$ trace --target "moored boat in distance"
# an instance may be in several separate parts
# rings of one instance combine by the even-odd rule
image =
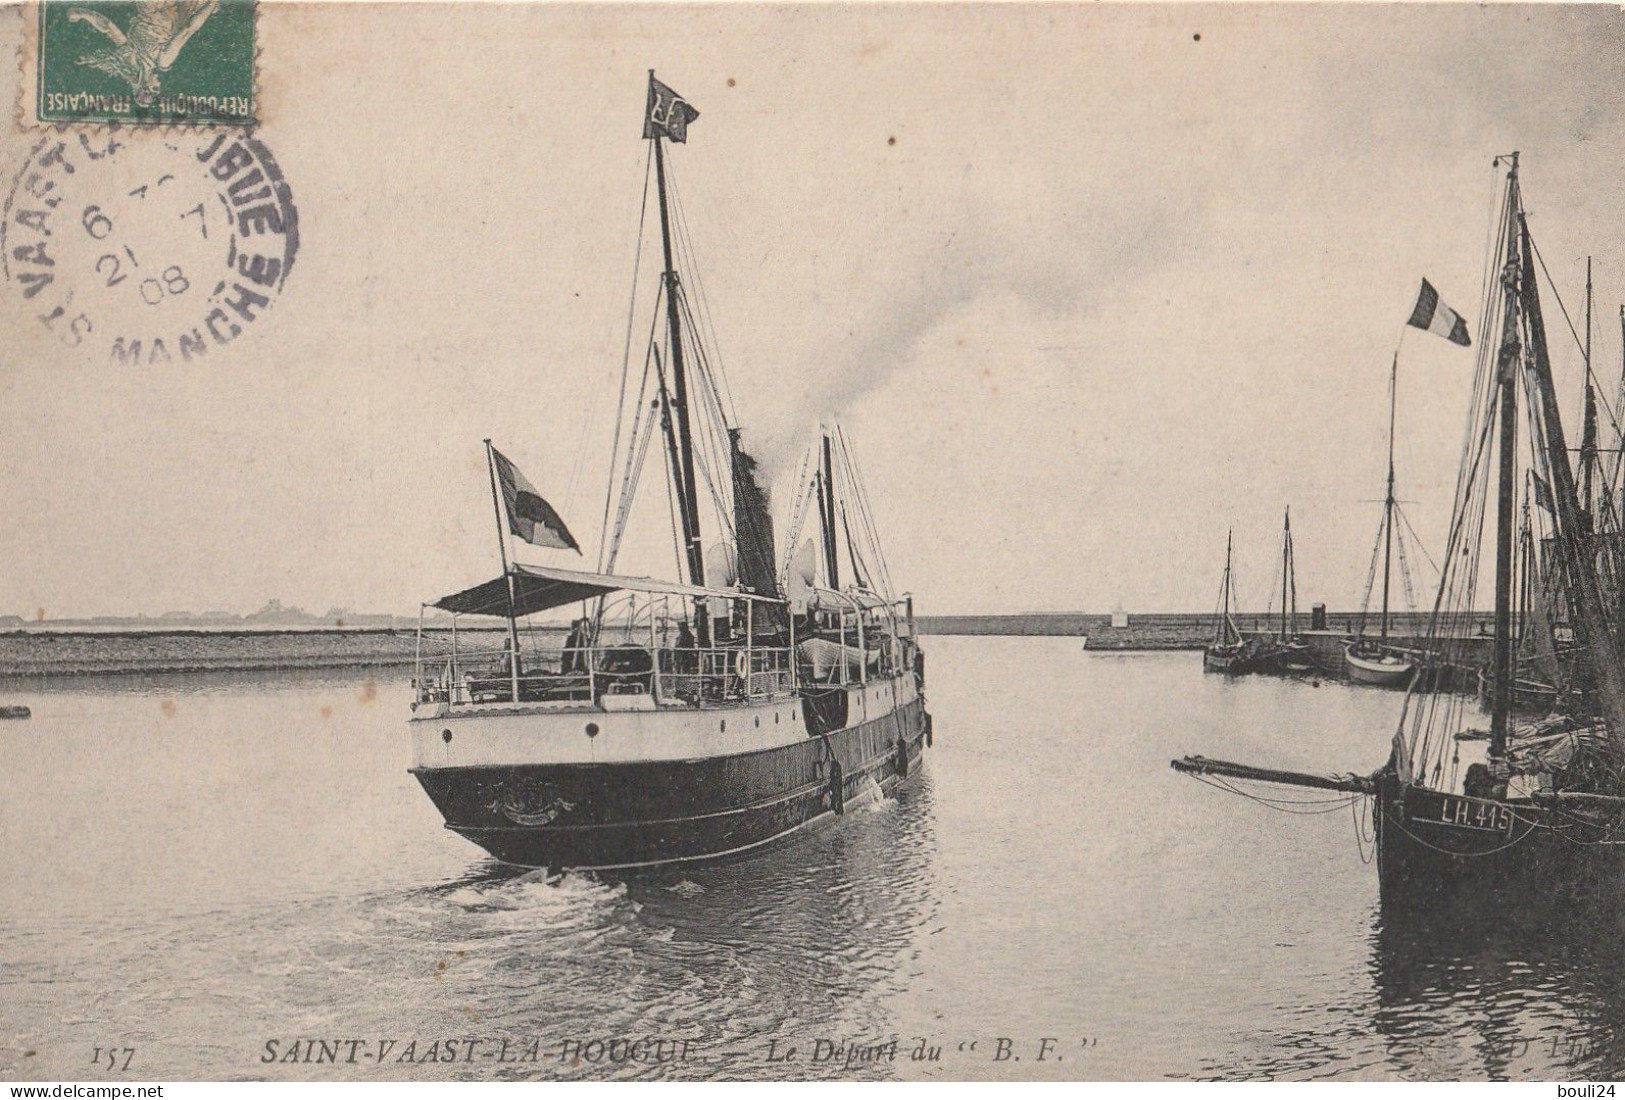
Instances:
[[[657,187],[664,271],[656,294],[650,340],[637,371],[628,356],[598,568],[593,572],[510,561],[509,536],[538,547],[580,552],[563,519],[506,457],[486,443],[502,573],[425,605],[453,615],[449,649],[420,628],[411,730],[414,775],[454,831],[506,863],[553,870],[627,868],[718,858],[756,848],[843,810],[864,792],[891,793],[919,768],[931,731],[910,595],[894,595],[849,436],[839,427],[824,428],[800,470],[784,560],[778,558],[768,498],[730,413],[725,383],[700,335],[685,278],[687,255],[674,256],[665,143],[684,141],[697,112],[651,72],[644,128]],[[676,580],[616,572],[646,456],[657,435],[672,520]],[[541,615],[575,606],[567,637],[540,624]],[[468,616],[500,628],[471,632],[461,625]],[[822,555],[810,535],[797,547],[810,511]],[[702,526],[702,502],[715,513]]]
[[[1203,671],[1236,675],[1258,670],[1257,645],[1243,636],[1235,621],[1233,611],[1233,531],[1227,537],[1226,563],[1223,576],[1218,610],[1215,621],[1214,639],[1204,648]]]
[[[1388,430],[1386,493],[1384,507],[1356,634],[1344,650],[1344,673],[1350,681],[1367,685],[1401,688],[1409,685],[1418,667],[1417,654],[1389,645],[1390,599],[1393,548],[1398,538],[1404,566],[1404,541],[1395,527],[1395,519],[1400,513],[1395,494],[1394,438],[1397,403],[1397,372],[1398,354],[1396,350],[1392,363],[1390,378],[1390,416]],[[1369,606],[1378,553],[1382,561],[1382,600],[1378,638],[1372,639],[1366,635],[1364,609]],[[1407,594],[1411,586],[1406,573]]]
[[[1273,665],[1276,671],[1291,673],[1309,673],[1317,670],[1312,647],[1299,632],[1296,593],[1295,552],[1290,522],[1290,508],[1285,511],[1283,522],[1282,561],[1282,598],[1280,628],[1276,638]]]
[[[1344,650],[1344,673],[1351,682],[1375,686],[1402,688],[1408,685],[1416,670],[1416,661],[1399,649],[1385,645],[1369,646],[1355,641]]]

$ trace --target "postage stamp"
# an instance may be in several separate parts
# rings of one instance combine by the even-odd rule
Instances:
[[[25,6],[21,119],[25,125],[122,123],[128,125],[251,126],[255,123],[255,1],[247,0],[38,0]]]
[[[261,141],[229,132],[159,133],[118,132],[45,135],[37,142],[6,192],[0,235],[0,275],[8,292],[19,295],[35,325],[33,335],[113,364],[157,366],[194,361],[234,342],[263,316],[280,294],[298,249],[298,219],[291,192],[269,150]]]

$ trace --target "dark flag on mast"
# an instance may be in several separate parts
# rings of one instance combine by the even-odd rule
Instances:
[[[581,550],[559,515],[506,456],[492,447],[491,453],[508,519],[508,528],[514,535],[535,546],[574,550],[581,555]]]
[[[1453,310],[1442,302],[1436,289],[1424,277],[1417,302],[1408,321],[1408,325],[1432,332],[1462,346],[1470,346],[1471,342],[1465,320]]]
[[[650,76],[647,107],[643,135],[645,139],[663,136],[676,143],[686,143],[686,126],[699,116],[699,112],[676,92],[655,78],[651,70]]]

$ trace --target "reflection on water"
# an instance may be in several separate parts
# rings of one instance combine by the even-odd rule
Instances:
[[[0,1077],[84,1079],[93,1047],[134,1047],[140,1076],[315,1079],[1225,1077],[1445,1078],[1618,1076],[1625,995],[1615,921],[1554,915],[1533,930],[1486,910],[1474,930],[1386,924],[1348,812],[1287,817],[1172,774],[1167,759],[1191,751],[1325,771],[1371,771],[1382,759],[1399,698],[1336,684],[1204,677],[1197,654],[1089,655],[1069,639],[938,639],[929,646],[937,743],[903,794],[729,863],[605,878],[516,874],[449,833],[406,770],[406,683],[399,675],[314,673],[89,681],[7,692],[34,706],[35,719],[0,729],[0,960]],[[615,1061],[565,1044],[617,1039],[688,1041],[690,1061]],[[812,1060],[815,1044],[879,1044],[899,1040],[897,1060]],[[305,1063],[308,1039],[363,1041],[357,1063]],[[907,1057],[920,1038],[943,1051],[937,1063]],[[1023,1060],[996,1060],[1002,1037]],[[1043,1037],[1060,1053],[1035,1060]],[[793,1045],[798,1060],[768,1063]]]
[[[1526,916],[1489,909],[1476,914],[1476,929],[1464,930],[1459,913],[1446,923],[1407,920],[1380,924],[1372,939],[1372,968],[1378,995],[1376,1025],[1394,1057],[1413,1067],[1415,1077],[1430,1079],[1466,1077],[1496,1079],[1617,1078],[1625,1061],[1625,953],[1620,943],[1618,908],[1595,911],[1545,911]]]

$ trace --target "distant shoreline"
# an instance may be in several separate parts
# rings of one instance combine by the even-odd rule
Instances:
[[[23,630],[0,631],[0,681],[69,677],[221,672],[242,672],[412,667],[417,657],[417,631],[410,627],[236,627],[231,629],[192,625],[152,629],[54,629],[42,622]],[[1086,637],[1087,649],[1109,651],[1159,651],[1201,649],[1211,637],[1216,624],[1214,615],[1160,614],[1128,615],[1126,624],[1115,626],[1110,614],[1032,614],[1028,615],[918,616],[917,623],[922,636]],[[1425,613],[1393,615],[1395,632],[1411,633],[1425,626]],[[1275,621],[1263,613],[1236,617],[1243,630],[1273,628]],[[1358,613],[1328,614],[1325,625],[1331,630],[1352,630]],[[441,652],[450,650],[450,628],[435,626],[424,631]],[[459,628],[459,636],[501,635],[502,627]],[[564,626],[532,627],[533,632],[564,635]],[[479,648],[496,648],[495,640],[482,640]],[[1304,630],[1310,626],[1308,614],[1300,616]]]

